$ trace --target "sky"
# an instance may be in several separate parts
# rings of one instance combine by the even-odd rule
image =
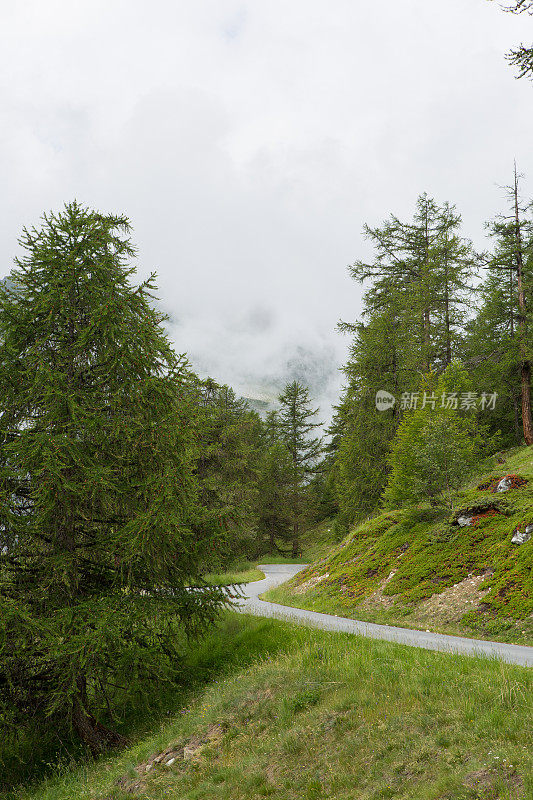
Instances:
[[[170,317],[169,332],[178,352],[186,352],[197,371],[233,386],[240,395],[271,398],[292,378],[306,383],[326,419],[339,394],[348,341],[336,331],[337,321],[360,319],[362,289],[349,278],[346,265],[372,256],[362,233],[363,224],[378,225],[391,214],[408,220],[421,193],[456,204],[464,220],[464,233],[485,248],[484,223],[505,208],[502,187],[511,181],[514,158],[533,195],[533,83],[517,79],[503,56],[513,46],[533,40],[533,17],[506,14],[490,0],[282,0],[25,0],[22,4],[0,0],[0,275],[11,270],[22,226],[37,225],[43,211],[58,210],[72,198],[105,212],[125,213],[132,222],[139,281],[156,270],[161,304]]]

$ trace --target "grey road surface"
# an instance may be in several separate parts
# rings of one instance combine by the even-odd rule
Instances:
[[[533,666],[533,647],[479,640],[363,622],[327,614],[289,607],[261,600],[259,595],[286,581],[300,571],[307,565],[262,565],[258,567],[265,573],[265,579],[242,586],[245,595],[241,598],[239,610],[244,613],[275,618],[298,624],[306,624],[327,630],[356,634],[407,645],[445,652],[489,657],[524,666]]]

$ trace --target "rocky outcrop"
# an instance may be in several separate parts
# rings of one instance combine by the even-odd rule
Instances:
[[[511,542],[518,545],[523,544],[531,539],[533,532],[533,523],[530,523],[525,526],[522,524],[516,527],[513,531]]]
[[[512,489],[517,489],[526,485],[528,481],[518,474],[509,474],[502,477],[493,477],[482,483],[476,488],[481,491],[489,491],[493,493],[498,493],[510,491]]]

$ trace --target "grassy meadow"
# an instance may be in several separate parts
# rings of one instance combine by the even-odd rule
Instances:
[[[95,762],[59,764],[44,783],[3,793],[3,800],[129,800],[136,798],[155,800],[249,800],[265,797],[293,800],[328,798],[368,800],[387,798],[430,800],[533,800],[533,671],[493,661],[448,655],[340,634],[335,634],[229,613],[214,632],[188,654],[188,665],[197,677],[195,691],[167,696],[167,709],[144,730],[133,731],[131,748]]]

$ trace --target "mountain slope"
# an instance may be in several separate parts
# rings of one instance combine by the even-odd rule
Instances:
[[[526,528],[533,520],[533,454],[531,448],[523,448],[506,458],[494,459],[488,471],[459,492],[453,511],[427,505],[385,512],[358,526],[323,559],[314,563],[285,585],[268,593],[267,599],[295,606],[367,620],[532,644],[533,640],[533,537],[519,545],[515,540],[527,538]]]

